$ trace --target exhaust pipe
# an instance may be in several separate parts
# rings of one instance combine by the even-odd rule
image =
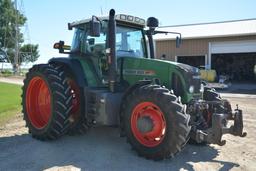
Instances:
[[[116,27],[115,14],[115,10],[113,9],[111,9],[109,13],[108,34],[109,32],[108,37],[108,55],[109,73],[109,88],[111,92],[115,92],[116,83],[117,75],[117,68],[116,51]]]

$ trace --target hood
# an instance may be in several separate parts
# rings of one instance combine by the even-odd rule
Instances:
[[[195,67],[185,64],[171,61],[157,59],[153,59],[159,62],[165,63],[167,64],[171,64],[172,66],[176,66],[177,68],[182,70],[186,72],[194,73],[198,73],[199,75],[199,69]]]

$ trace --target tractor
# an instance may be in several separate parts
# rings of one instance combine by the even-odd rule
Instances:
[[[74,30],[72,46],[66,45],[64,41],[60,41],[54,44],[54,48],[64,54],[68,54],[68,57],[51,58],[47,64],[34,65],[25,76],[23,89],[22,100],[24,119],[32,137],[41,140],[54,140],[66,134],[71,135],[86,133],[92,127],[99,125],[119,127],[121,137],[126,137],[128,142],[139,155],[148,159],[159,160],[173,157],[184,148],[187,142],[203,144],[212,144],[225,145],[222,134],[231,134],[237,136],[244,137],[242,111],[238,107],[233,111],[229,102],[221,97],[215,90],[202,84],[198,68],[183,64],[155,58],[153,35],[158,34],[178,34],[176,42],[178,47],[181,43],[181,37],[180,33],[157,31],[158,21],[155,17],[149,17],[147,21],[141,18],[129,15],[120,14],[116,15],[115,10],[111,9],[108,16],[104,17],[93,16],[88,19],[68,23],[68,30]],[[229,120],[234,121],[228,125]]]

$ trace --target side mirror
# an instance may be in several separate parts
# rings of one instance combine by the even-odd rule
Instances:
[[[59,51],[59,53],[69,54],[69,52],[65,52],[65,50],[71,50],[71,46],[67,45],[66,46],[64,41],[60,41],[56,43],[55,43],[53,47],[54,49],[58,49]]]
[[[95,37],[99,37],[100,35],[101,26],[100,22],[96,16],[92,16],[92,20],[90,22],[90,34],[89,32],[90,36]]]
[[[181,37],[177,36],[176,39],[176,48],[179,48],[180,47],[182,42],[181,41]]]

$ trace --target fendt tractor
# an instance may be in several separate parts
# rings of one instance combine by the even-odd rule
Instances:
[[[213,89],[202,85],[198,69],[189,65],[163,60],[155,59],[154,51],[153,34],[177,34],[177,47],[181,44],[181,37],[179,33],[158,31],[158,20],[153,17],[148,18],[147,22],[143,19],[129,15],[116,15],[112,8],[107,17],[99,17],[93,16],[89,19],[68,23],[68,30],[75,29],[72,45],[65,45],[64,40],[54,44],[54,48],[61,53],[68,54],[69,57],[52,58],[45,64],[34,65],[26,75],[23,88],[22,100],[24,119],[29,130],[33,137],[40,140],[52,140],[66,134],[79,134],[87,132],[89,128],[99,125],[110,126],[117,126],[120,130],[120,136],[125,136],[132,147],[139,155],[148,159],[159,160],[171,157],[180,152],[188,141],[195,143],[225,145],[222,134],[230,134],[244,138],[242,112],[238,107],[233,111],[229,102],[221,98],[219,94]],[[234,121],[228,124],[229,119]]]

